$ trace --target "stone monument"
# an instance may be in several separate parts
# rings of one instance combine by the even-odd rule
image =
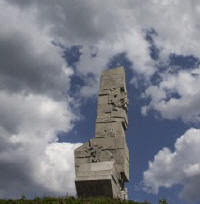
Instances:
[[[128,102],[125,81],[125,72],[123,67],[118,67],[104,71],[101,77],[98,98],[98,103],[95,134],[95,138],[90,139],[90,141],[84,144],[75,150],[75,168],[76,178],[75,183],[78,197],[108,197],[120,199],[127,199],[127,191],[124,183],[129,181],[129,151],[126,143],[125,132],[128,124],[127,113],[127,108]]]

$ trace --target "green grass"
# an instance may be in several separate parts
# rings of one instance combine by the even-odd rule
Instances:
[[[106,198],[93,198],[83,199],[71,197],[63,198],[55,198],[51,197],[37,198],[30,200],[31,199],[26,199],[25,196],[22,196],[22,198],[17,200],[13,200],[9,199],[10,200],[0,199],[0,204],[152,204],[146,201],[142,202],[126,201],[119,200]],[[166,200],[164,199],[158,201],[158,204],[168,204]]]
[[[142,202],[126,201],[122,201],[113,199],[105,198],[98,198],[84,199],[80,199],[72,197],[64,198],[53,198],[49,197],[43,198],[36,198],[32,200],[27,199],[26,200],[24,196],[23,198],[16,200],[0,200],[0,204],[151,204],[147,202]]]

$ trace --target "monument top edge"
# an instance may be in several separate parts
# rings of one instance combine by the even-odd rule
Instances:
[[[114,73],[112,74],[116,73],[120,73],[118,74],[123,73],[125,73],[124,67],[123,66],[120,66],[116,67],[109,69],[103,71],[103,75],[106,74],[111,74]]]

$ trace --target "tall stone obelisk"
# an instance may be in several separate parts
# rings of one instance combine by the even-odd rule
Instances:
[[[104,71],[101,77],[98,98],[97,118],[96,121],[95,137],[75,150],[75,168],[76,178],[75,183],[78,197],[101,197],[99,196],[123,199],[127,199],[127,191],[124,184],[129,181],[129,151],[126,143],[125,132],[128,124],[127,113],[127,106],[128,104],[126,87],[125,82],[125,72],[123,67],[118,67]]]

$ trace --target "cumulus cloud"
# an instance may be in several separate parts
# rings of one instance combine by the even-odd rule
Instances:
[[[27,9],[37,10],[36,16],[37,22],[39,26],[47,28],[55,40],[66,46],[77,45],[82,45],[80,60],[77,64],[77,70],[83,77],[87,77],[88,73],[93,74],[97,84],[101,71],[105,69],[110,59],[116,54],[122,52],[126,52],[128,56],[134,64],[133,68],[145,76],[150,77],[155,71],[154,63],[149,54],[149,44],[145,38],[145,33],[142,26],[140,24],[135,18],[133,10],[129,8],[129,1],[122,2],[120,1],[108,1],[105,5],[103,2],[87,0],[83,2],[79,1],[66,1],[62,0],[56,1],[26,1],[26,4],[22,1],[8,1],[17,6],[22,10]]]
[[[198,30],[199,32],[199,19],[200,5],[199,1],[175,0],[150,0],[146,1],[141,4],[140,0],[132,0],[119,1],[109,0],[105,5],[103,2],[87,0],[83,2],[79,1],[66,1],[62,0],[56,1],[40,1],[36,0],[32,1],[14,0],[8,0],[8,1],[17,5],[23,9],[32,7],[38,9],[38,16],[41,25],[51,24],[51,32],[58,37],[63,38],[73,44],[79,43],[90,44],[95,44],[108,39],[112,42],[121,41],[120,37],[124,34],[128,36],[131,32],[143,28],[154,28],[158,34],[156,38],[157,45],[162,47],[165,51],[169,53],[173,52],[186,55],[189,54],[199,54],[199,48],[197,43],[199,40]]]
[[[37,23],[35,18],[36,10],[29,9],[23,11],[16,7],[11,5],[6,1],[0,1],[0,7],[1,11],[0,16],[0,24],[1,28],[0,35],[0,116],[0,181],[0,197],[12,198],[19,197],[24,193],[29,197],[48,195],[56,195],[75,194],[74,177],[73,150],[81,144],[62,143],[58,143],[57,131],[70,131],[73,127],[74,121],[79,118],[74,114],[69,104],[74,100],[65,94],[70,88],[70,77],[73,73],[72,69],[66,66],[66,63],[62,56],[62,50],[52,44],[53,39],[46,27],[42,29]]]
[[[158,193],[159,187],[164,187],[168,188],[174,185],[179,184],[183,186],[182,192],[180,194],[181,197],[189,201],[196,201],[200,200],[200,193],[199,195],[200,183],[199,181],[200,177],[200,160],[199,156],[200,150],[199,151],[200,139],[200,130],[192,128],[187,131],[181,137],[177,139],[175,143],[175,147],[174,151],[172,151],[166,147],[162,149],[154,156],[154,160],[149,162],[149,168],[144,172],[143,176],[145,188],[148,192],[154,193]]]
[[[1,144],[0,153],[1,151],[0,160],[1,169],[0,174],[1,181],[0,188],[0,197],[19,197],[23,192],[30,196],[48,194],[63,195],[67,193],[75,194],[74,182],[73,151],[80,144],[58,143],[56,133],[60,130],[69,131],[73,125],[72,123],[75,118],[68,105],[67,102],[57,101],[45,96],[37,95],[26,95],[12,94],[2,91],[0,93],[0,115],[1,119],[0,130],[0,138]]]
[[[69,89],[70,82],[69,77],[73,72],[66,64],[58,47],[55,46],[51,43],[52,39],[49,34],[48,29],[44,28],[44,29],[39,28],[35,20],[35,11],[33,10],[23,11],[8,4],[1,0],[0,6],[2,11],[0,14],[0,24],[1,28],[0,37],[0,59],[1,63],[0,76],[0,88],[12,92],[21,92],[25,93],[31,92],[44,94],[58,98],[62,97],[64,91]]]
[[[149,49],[149,43],[145,38],[146,30],[154,29],[157,34],[153,36],[154,43],[159,50],[159,60],[161,64],[166,63],[170,54],[175,53],[185,56],[190,55],[200,58],[200,49],[198,45],[199,39],[199,20],[200,5],[199,1],[175,0],[149,0],[142,3],[140,0],[127,0],[123,1],[117,0],[110,0],[105,4],[104,2],[87,0],[83,2],[79,1],[68,1],[60,0],[56,1],[20,0],[7,0],[22,11],[32,11],[38,26],[43,30],[48,30],[49,34],[54,40],[66,46],[77,45],[81,45],[81,55],[79,61],[76,65],[77,71],[85,80],[85,87],[80,88],[80,94],[87,97],[93,95],[97,92],[98,82],[99,76],[102,70],[106,68],[109,61],[113,56],[124,51],[133,65],[132,69],[136,72],[143,75],[145,83],[149,84],[149,79],[158,69],[153,59],[151,59]],[[179,108],[179,104],[183,104],[181,99],[173,98],[167,108],[165,103],[159,105],[163,106],[156,109],[162,109],[161,113],[163,117],[172,118],[176,117],[167,114],[172,111],[172,109],[176,109],[176,115],[185,121],[190,119],[194,113],[190,116],[181,116],[181,112],[183,108]],[[143,114],[147,114],[150,107],[155,109],[153,104],[142,109]],[[187,101],[184,107],[197,106],[191,101]],[[151,86],[146,92],[146,97],[153,91]],[[91,86],[91,79],[87,74],[93,74],[93,81]],[[161,92],[166,93],[161,87],[156,88]],[[179,75],[173,75],[171,78],[179,77]],[[176,92],[176,90],[171,89],[170,92]],[[197,120],[198,116],[194,116]],[[194,77],[191,74],[190,78]],[[154,101],[151,104],[156,100],[151,97]]]
[[[145,114],[147,113],[149,109],[153,109],[161,113],[162,117],[169,119],[175,119],[179,118],[186,122],[191,122],[200,123],[200,86],[199,88],[200,80],[200,68],[198,68],[188,71],[180,71],[176,74],[172,74],[168,73],[163,75],[161,82],[157,85],[152,86],[148,87],[144,94],[145,97],[151,97],[150,103],[142,108],[142,113]]]

